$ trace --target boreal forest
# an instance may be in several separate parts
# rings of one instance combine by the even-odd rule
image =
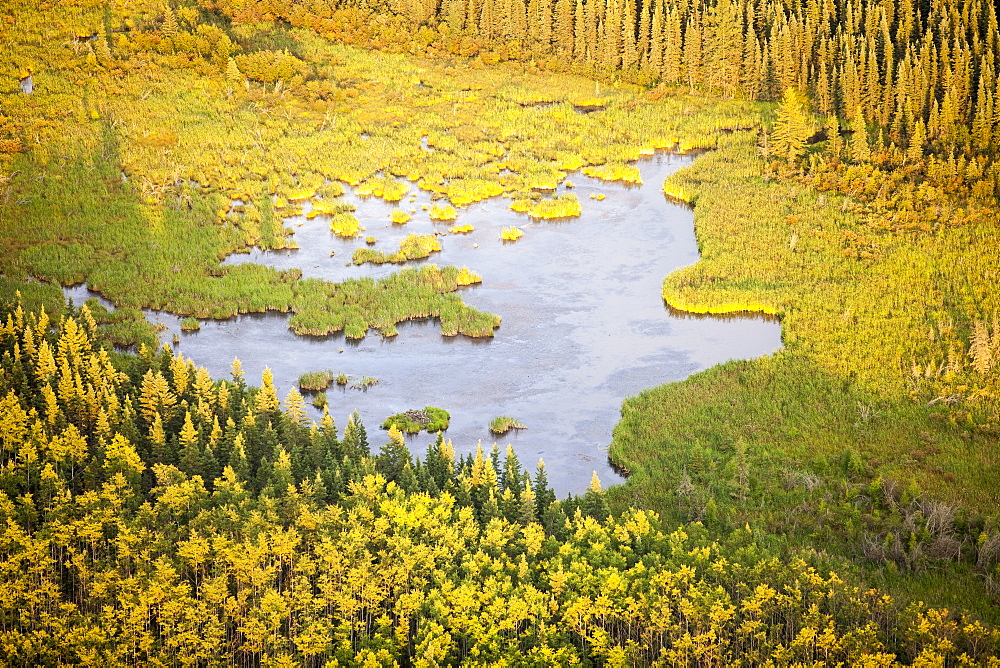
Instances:
[[[46,666],[1000,666],[1000,33],[997,8],[985,0],[6,0],[0,7],[0,666]],[[543,247],[551,260],[580,253],[571,242],[587,215],[645,189],[694,225],[697,260],[656,276],[656,308],[678,322],[780,323],[781,349],[750,359],[729,359],[620,395],[610,437],[591,445],[623,478],[568,473],[522,445],[542,425],[482,404],[479,444],[448,436],[464,416],[437,401],[419,377],[352,375],[318,366],[292,383],[276,380],[284,363],[280,344],[212,371],[183,350],[213,327],[277,317],[282,332],[345,359],[373,341],[390,351],[431,330],[434,345],[488,351],[514,332],[522,312],[483,308],[492,276],[480,266],[437,261],[458,246],[514,264],[548,230],[570,240]],[[364,419],[351,404],[409,382],[420,403]],[[333,280],[295,261],[309,251],[308,230],[322,231],[332,262],[361,273]],[[655,183],[642,183],[645,166],[664,155],[685,162]],[[607,255],[631,232],[628,218],[596,234]],[[474,213],[497,204],[496,230]],[[614,355],[631,345],[610,335],[602,345]],[[452,385],[476,400],[456,366]],[[171,338],[163,313],[180,322]],[[552,287],[539,281],[528,302]]]

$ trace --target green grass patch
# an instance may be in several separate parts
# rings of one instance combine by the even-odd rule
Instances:
[[[300,376],[298,380],[298,386],[300,391],[311,392],[321,392],[327,389],[331,385],[335,378],[332,371],[326,370],[324,371],[318,371],[308,372]]]
[[[201,326],[199,321],[195,318],[188,316],[182,319],[180,325],[181,330],[188,332],[196,331],[200,330]]]
[[[444,409],[433,407],[426,407],[421,410],[411,410],[388,417],[381,425],[383,429],[388,429],[394,426],[404,433],[409,434],[416,434],[423,430],[432,433],[443,431],[447,429],[450,421],[450,414]]]
[[[512,430],[527,429],[526,425],[522,424],[518,419],[510,416],[499,416],[492,419],[489,425],[489,431],[493,434],[499,436],[503,435]]]

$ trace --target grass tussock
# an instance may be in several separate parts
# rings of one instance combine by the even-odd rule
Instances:
[[[442,222],[454,221],[457,216],[457,213],[453,206],[446,204],[442,205],[437,204],[430,206],[429,215],[432,220]]]
[[[501,240],[505,242],[512,242],[516,241],[522,237],[524,233],[521,229],[515,226],[508,226],[503,228],[499,234]]]
[[[435,235],[423,235],[411,234],[399,242],[400,246],[398,251],[387,255],[383,252],[368,248],[357,248],[353,254],[352,261],[355,265],[360,265],[365,263],[380,264],[390,263],[401,264],[411,260],[428,258],[432,253],[441,251],[442,247],[440,242]]]
[[[351,238],[355,237],[363,230],[357,217],[350,213],[338,213],[334,215],[331,221],[330,226],[331,231],[338,236],[346,238]]]
[[[390,416],[381,425],[383,429],[389,429],[394,427],[406,434],[414,434],[424,431],[431,433],[443,432],[448,428],[450,421],[450,414],[444,409],[428,406],[421,410],[411,410]]]
[[[501,436],[512,430],[517,430],[526,429],[527,427],[517,419],[510,416],[499,416],[492,419],[489,425],[489,431],[496,436]]]

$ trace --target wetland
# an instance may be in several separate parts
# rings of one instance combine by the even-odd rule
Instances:
[[[168,328],[162,340],[178,335],[176,350],[218,378],[227,378],[234,358],[240,358],[249,383],[257,382],[265,366],[271,368],[279,396],[284,396],[304,373],[327,370],[354,378],[374,377],[380,382],[364,391],[334,384],[327,390],[330,411],[340,426],[355,409],[371,431],[390,415],[428,404],[445,408],[452,416],[446,435],[459,454],[474,452],[477,445],[511,444],[527,466],[544,459],[552,486],[560,494],[585,492],[594,470],[606,485],[619,479],[607,460],[606,450],[624,398],[652,386],[678,380],[729,359],[763,356],[781,347],[778,320],[753,314],[697,319],[667,308],[660,295],[664,276],[699,259],[691,208],[667,200],[660,186],[668,175],[690,164],[694,157],[660,152],[637,163],[645,185],[628,185],[571,173],[572,190],[560,183],[554,194],[574,192],[584,207],[581,217],[537,222],[510,209],[510,199],[495,197],[459,209],[458,222],[474,226],[471,233],[440,236],[442,251],[421,262],[468,267],[483,278],[482,284],[463,288],[462,299],[476,309],[500,315],[503,322],[492,338],[444,337],[435,321],[401,322],[398,336],[385,338],[373,329],[363,338],[297,336],[288,328],[288,313],[249,314],[226,320],[203,320],[198,331],[182,331],[179,317],[151,310],[148,317]],[[399,269],[392,265],[354,265],[349,260],[369,235],[377,239],[376,249],[391,251],[409,234],[446,233],[450,225],[429,219],[430,194],[415,189],[398,206],[375,197],[361,197],[348,187],[343,199],[357,207],[355,214],[366,230],[353,239],[332,234],[327,216],[308,217],[308,204],[302,215],[286,219],[300,248],[231,255],[224,264],[261,263],[282,270],[301,269],[303,277],[338,282],[353,278],[384,278]],[[493,437],[487,426],[495,415],[514,415],[528,428]],[[408,437],[410,451],[420,453],[436,436],[424,433]],[[514,225],[526,232],[516,243],[500,241],[499,230]],[[402,207],[414,217],[403,226],[391,223],[392,209]],[[66,291],[77,302],[90,296],[84,286]],[[375,448],[383,437],[369,434]]]

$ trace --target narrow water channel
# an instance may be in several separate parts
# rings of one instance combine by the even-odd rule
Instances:
[[[509,199],[497,198],[459,210],[458,222],[474,225],[472,234],[441,237],[443,248],[426,262],[467,266],[481,275],[484,283],[464,290],[463,299],[474,307],[501,315],[504,321],[492,340],[442,337],[437,322],[403,323],[396,338],[385,340],[374,330],[362,341],[352,342],[340,335],[323,338],[297,337],[289,331],[285,314],[250,315],[226,321],[203,321],[201,331],[181,335],[176,349],[218,378],[227,377],[234,356],[241,360],[249,382],[258,382],[265,365],[271,368],[281,398],[304,372],[324,370],[380,379],[368,390],[329,388],[330,411],[341,429],[354,409],[363,417],[374,453],[386,438],[377,426],[390,414],[431,405],[451,412],[451,426],[446,433],[459,453],[510,443],[525,466],[533,469],[539,458],[544,459],[550,482],[559,494],[584,492],[594,470],[605,485],[621,481],[607,463],[606,450],[624,398],[648,387],[678,380],[728,359],[759,357],[780,348],[780,324],[764,317],[697,318],[672,315],[661,300],[661,282],[669,272],[698,260],[691,210],[666,200],[661,188],[665,176],[689,163],[692,158],[661,153],[639,163],[644,185],[630,187],[602,182],[575,173],[569,177],[583,206],[583,216],[563,222],[534,222],[509,210]],[[261,252],[232,256],[227,262],[256,262],[282,268],[299,267],[305,276],[337,281],[350,277],[387,275],[399,267],[347,266],[354,248],[364,245],[364,236],[376,236],[377,248],[391,253],[406,234],[448,230],[449,225],[433,224],[422,206],[431,204],[427,194],[415,190],[400,205],[416,210],[410,223],[397,227],[388,222],[392,204],[348,194],[366,231],[356,240],[334,237],[326,217],[287,219],[301,248],[293,251]],[[497,415],[513,415],[529,428],[495,439],[486,426]],[[499,230],[517,224],[525,233],[515,244],[500,241]],[[412,453],[421,455],[434,437],[423,433],[408,440]],[[149,316],[179,334],[179,317],[152,312]],[[92,296],[83,287],[66,290],[76,302]],[[601,193],[603,202],[589,197]]]

